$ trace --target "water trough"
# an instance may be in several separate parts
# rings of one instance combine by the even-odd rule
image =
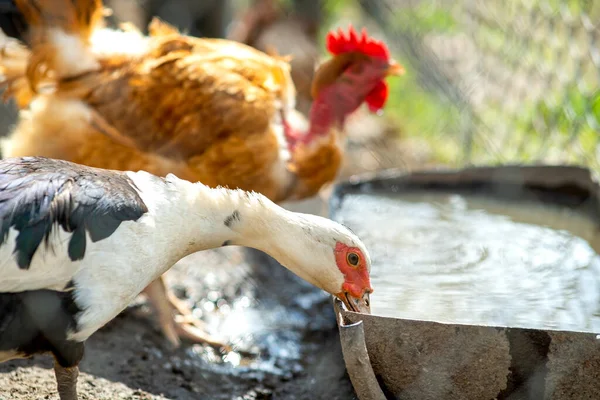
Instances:
[[[600,399],[600,337],[590,331],[539,329],[514,326],[492,326],[484,321],[479,324],[443,323],[427,320],[393,318],[374,315],[363,315],[347,311],[339,301],[334,301],[343,353],[348,373],[360,400],[381,399],[423,400],[428,399],[537,400]],[[405,174],[395,171],[387,171],[382,174],[358,177],[337,186],[331,199],[330,210],[332,219],[340,220],[340,211],[345,207],[344,198],[350,194],[366,193],[387,195],[420,191],[485,195],[508,201],[524,200],[556,205],[576,211],[597,224],[596,233],[600,228],[600,187],[587,169],[567,166],[502,166]],[[600,241],[592,239],[589,244],[600,255]],[[388,215],[392,221],[402,215]]]

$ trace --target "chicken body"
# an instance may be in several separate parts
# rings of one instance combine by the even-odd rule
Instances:
[[[71,77],[57,82],[50,93],[33,95],[30,109],[23,114],[3,150],[6,156],[38,155],[63,159],[96,167],[123,170],[146,170],[162,176],[172,172],[185,179],[202,182],[212,187],[220,185],[258,191],[275,201],[310,196],[335,177],[341,158],[342,147],[337,144],[337,134],[333,133],[327,143],[317,143],[312,154],[300,153],[292,160],[284,135],[283,117],[298,130],[306,129],[307,122],[295,109],[295,92],[287,62],[234,42],[216,39],[200,39],[182,36],[156,20],[151,27],[151,37],[145,37],[134,31],[126,32],[103,29],[95,31],[91,38],[91,50],[95,63],[89,62],[86,53],[74,54],[75,48],[65,55],[75,66],[90,63],[92,67],[71,70]],[[303,184],[295,181],[292,171],[311,177]],[[29,90],[26,84],[19,82],[25,92]]]
[[[148,37],[131,26],[121,31],[102,28],[102,5],[99,0],[85,1],[46,0],[38,2],[15,0],[29,26],[28,47],[4,35],[0,66],[7,89],[4,95],[13,97],[22,110],[12,134],[1,144],[4,157],[43,156],[106,169],[135,171],[144,170],[159,176],[173,173],[183,179],[201,182],[210,187],[222,186],[257,191],[274,201],[305,198],[318,192],[321,187],[335,178],[341,163],[343,149],[341,131],[344,115],[356,109],[372,89],[367,85],[356,85],[348,75],[345,89],[352,97],[340,98],[340,93],[329,88],[323,90],[328,97],[319,99],[321,108],[313,111],[317,124],[311,124],[294,109],[296,92],[290,75],[290,66],[285,58],[270,56],[243,44],[219,39],[200,39],[182,35],[174,28],[156,19],[150,24]],[[161,326],[168,339],[175,345],[179,345],[179,336],[219,344],[196,329],[202,324],[173,321],[173,312],[183,314],[187,321],[193,320],[191,313],[168,292],[161,278],[147,288],[145,292],[157,310]],[[340,75],[356,56],[350,54],[330,64],[321,84]],[[378,70],[370,79],[376,84],[383,73]]]

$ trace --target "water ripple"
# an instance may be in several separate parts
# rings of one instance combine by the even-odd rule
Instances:
[[[372,301],[372,310],[379,315],[451,322],[492,324],[508,326],[556,328],[600,332],[600,257],[582,237],[575,236],[572,231],[588,238],[599,233],[591,222],[569,210],[523,203],[507,204],[488,199],[436,194],[384,197],[367,194],[347,195],[337,215],[339,221],[351,227],[369,247],[373,261],[372,281],[375,291]]]

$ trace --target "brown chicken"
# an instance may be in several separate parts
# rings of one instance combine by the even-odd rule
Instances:
[[[317,69],[312,88],[314,99],[308,122],[294,109],[295,97],[288,61],[284,57],[270,56],[240,43],[217,39],[200,39],[183,35],[174,28],[156,19],[151,22],[148,37],[128,25],[116,31],[103,27],[102,1],[66,0],[15,0],[28,26],[26,45],[4,35],[0,64],[6,96],[14,98],[22,111],[11,135],[2,144],[3,155],[8,157],[34,155],[63,159],[91,166],[119,170],[145,170],[160,176],[171,173],[188,180],[261,192],[275,201],[304,198],[313,195],[325,184],[335,179],[343,155],[343,121],[365,101],[373,112],[384,108],[388,92],[385,77],[404,73],[402,67],[392,60],[385,45],[369,37],[366,32],[332,32],[327,37],[327,48],[332,57]],[[161,277],[144,290],[156,309],[164,334],[176,346],[182,337],[201,342],[218,343],[203,332],[201,323],[193,318],[189,310],[167,291]]]

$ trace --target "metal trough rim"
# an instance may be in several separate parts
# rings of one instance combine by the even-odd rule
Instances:
[[[350,379],[359,399],[364,400],[387,400],[377,380],[371,364],[366,345],[362,320],[355,323],[351,323],[347,324],[344,315],[343,305],[339,299],[333,297],[333,304],[337,320],[342,348],[343,356]]]
[[[572,190],[586,192],[594,199],[591,211],[600,220],[600,186],[597,178],[588,168],[571,165],[508,165],[473,167],[454,169],[435,169],[411,172],[394,169],[352,176],[347,181],[336,184],[329,200],[330,218],[334,219],[344,195],[358,190],[367,185],[375,192],[378,188],[390,187],[390,181],[399,184],[416,187],[433,182],[445,187],[451,187],[460,183],[483,184],[503,184],[536,187],[555,190],[562,188],[568,191]],[[377,379],[370,360],[365,339],[363,315],[346,310],[341,302],[334,298],[333,303],[339,330],[344,359],[349,376],[359,400],[372,400],[387,399]],[[446,324],[441,322],[420,320],[419,322],[448,325],[464,325],[462,324]],[[371,317],[389,319],[393,318],[375,315]],[[356,318],[347,319],[350,314]]]
[[[433,183],[443,186],[456,186],[460,183],[481,184],[479,185],[501,184],[516,185],[534,187],[542,187],[546,189],[554,189],[562,187],[574,187],[586,191],[596,199],[597,205],[596,209],[600,222],[600,186],[598,176],[593,174],[591,170],[585,167],[570,165],[509,165],[470,167],[455,169],[432,169],[412,172],[396,169],[389,169],[373,173],[368,173],[351,176],[348,180],[336,184],[329,199],[330,218],[334,218],[340,201],[347,192],[351,192],[368,185],[374,189],[381,188],[391,180],[395,183],[410,186],[422,186]]]

